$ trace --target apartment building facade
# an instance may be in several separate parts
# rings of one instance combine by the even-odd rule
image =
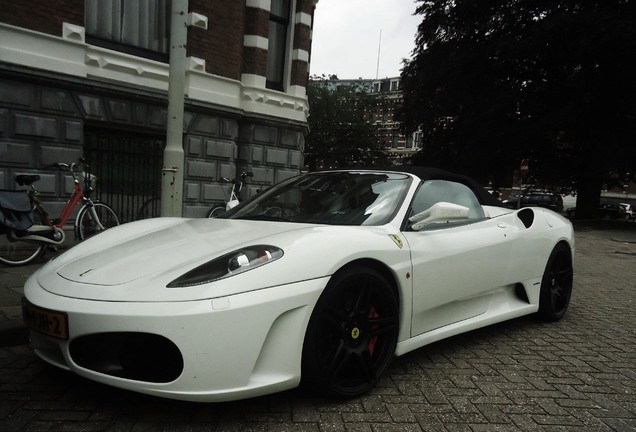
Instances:
[[[378,95],[382,103],[376,105],[377,109],[370,113],[370,122],[375,125],[378,135],[386,150],[390,161],[395,164],[401,164],[408,163],[410,157],[422,148],[422,133],[418,131],[410,133],[406,133],[402,130],[399,116],[399,112],[403,104],[403,95],[400,84],[400,77],[393,77],[377,80],[373,80],[371,84],[371,92]]]
[[[337,92],[340,86],[354,86],[378,97],[374,108],[367,113],[367,119],[375,128],[378,139],[382,144],[390,161],[394,164],[403,164],[408,163],[410,157],[422,148],[422,135],[421,131],[406,133],[402,130],[398,112],[403,104],[403,95],[400,85],[400,76],[381,79],[333,79],[325,80],[322,84],[332,91]]]
[[[0,189],[17,189],[14,178],[18,174],[40,174],[39,190],[52,215],[59,212],[73,185],[69,174],[45,168],[55,162],[75,162],[81,157],[87,158],[91,173],[98,176],[98,196],[110,203],[125,221],[133,220],[142,203],[159,197],[166,136],[169,76],[171,0],[67,0],[60,2],[0,0]],[[187,58],[185,63],[183,137],[184,159],[183,216],[202,217],[210,207],[227,199],[228,185],[218,182],[221,177],[233,178],[245,170],[255,174],[243,192],[248,196],[261,188],[297,174],[303,165],[302,155],[307,126],[308,105],[306,93],[311,45],[311,29],[317,0],[188,0]]]

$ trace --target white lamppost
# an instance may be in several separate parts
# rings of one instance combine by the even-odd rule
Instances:
[[[183,128],[185,85],[187,29],[190,24],[207,30],[207,18],[199,14],[188,13],[188,0],[172,0],[171,5],[170,50],[167,127],[167,133],[162,172],[161,207],[161,216],[167,216],[182,217],[183,201],[184,177],[185,155],[183,147]]]

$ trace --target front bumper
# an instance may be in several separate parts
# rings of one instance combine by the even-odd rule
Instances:
[[[25,299],[34,306],[67,313],[68,339],[62,340],[31,330],[31,344],[37,355],[49,363],[102,383],[147,394],[176,399],[199,401],[226,401],[258,396],[296,387],[300,381],[301,357],[305,330],[314,307],[329,278],[321,278],[219,298],[186,302],[154,303],[93,301],[58,296],[45,291],[38,283],[36,277],[30,277],[25,287]]]

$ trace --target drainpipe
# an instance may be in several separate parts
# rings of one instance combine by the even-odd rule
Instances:
[[[162,174],[161,205],[161,217],[169,216],[178,217],[182,216],[183,199],[185,155],[183,147],[183,130],[185,82],[188,0],[172,0],[171,7],[170,47],[169,73],[167,133],[166,145],[164,152]]]

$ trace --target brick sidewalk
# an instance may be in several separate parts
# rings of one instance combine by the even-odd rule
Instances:
[[[635,431],[636,427],[636,310],[634,291],[636,287],[636,236],[633,232],[587,230],[576,233],[575,284],[570,310],[564,319],[548,325],[527,316],[438,342],[397,358],[389,373],[375,390],[359,399],[336,401],[321,399],[300,389],[250,400],[219,404],[198,404],[159,399],[104,386],[44,364],[25,345],[0,348],[0,431],[47,430],[141,431],[204,430],[239,431],[494,431]],[[2,289],[11,291],[0,297],[19,300],[21,283],[33,269],[0,269]],[[2,303],[2,313],[19,314],[19,306]]]

